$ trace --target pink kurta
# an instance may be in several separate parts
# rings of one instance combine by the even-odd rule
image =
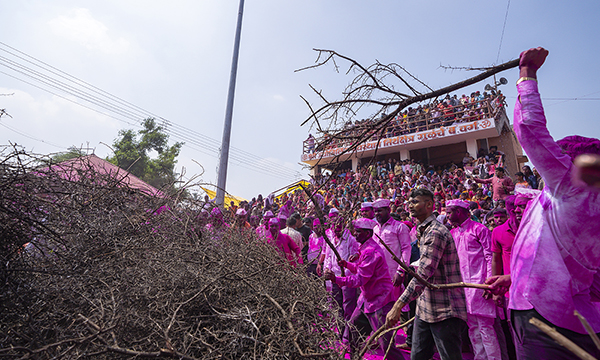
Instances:
[[[280,232],[279,233],[276,240],[274,240],[272,235],[269,231],[268,236],[268,243],[273,244],[277,247],[279,251],[283,253],[283,254],[289,262],[291,266],[296,267],[297,263],[302,264],[301,250],[291,237],[287,235]]]
[[[492,256],[491,249],[491,233],[488,228],[481,224],[470,219],[467,219],[459,226],[450,231],[455,242],[460,262],[460,266],[462,277],[464,282],[482,284],[492,274],[491,265]],[[465,288],[465,292],[467,308],[467,313],[470,314],[496,318],[496,307],[492,299],[487,300],[483,298],[483,289]]]
[[[377,243],[380,243],[379,237],[393,251],[396,256],[403,260],[405,264],[410,264],[411,246],[411,242],[409,233],[409,229],[405,224],[390,217],[388,221],[382,225],[378,223],[374,229],[374,238]],[[401,268],[397,262],[393,258],[391,254],[381,245],[389,272],[391,280],[392,280],[397,270]]]
[[[340,286],[345,286],[351,288],[356,288],[360,287],[361,293],[357,301],[357,309],[364,309],[364,313],[372,313],[380,309],[385,305],[394,300],[390,295],[392,294],[392,284],[387,267],[383,251],[380,246],[371,238],[360,246],[360,257],[356,263],[348,263],[348,272],[345,277],[336,277],[336,283]]]
[[[337,237],[334,232],[329,229],[327,231],[327,235],[329,239],[335,247],[340,256],[343,260],[347,260],[352,255],[358,255],[358,250],[360,245],[347,229],[344,230],[340,238]],[[323,268],[326,269],[330,269],[337,276],[341,276],[341,271],[334,253],[329,246],[325,246],[325,256]]]
[[[600,332],[600,310],[598,306],[600,299],[600,220],[600,192],[575,186],[571,179],[573,168],[570,156],[564,154],[549,134],[536,81],[523,81],[517,87],[520,95],[515,108],[515,132],[529,158],[545,181],[545,187],[540,196],[529,203],[514,242],[511,266],[512,285],[510,291],[509,309],[526,310],[533,308],[554,325],[585,334],[585,329],[573,314],[576,309],[588,320],[595,332]]]
[[[314,232],[310,234],[309,239],[307,258],[309,262],[319,257],[319,256],[324,250],[325,242],[322,236],[320,237],[315,233]]]

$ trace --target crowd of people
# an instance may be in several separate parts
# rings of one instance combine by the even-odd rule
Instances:
[[[352,353],[358,351],[358,333],[395,326],[402,317],[415,319],[406,329],[406,343],[389,347],[391,332],[378,339],[380,348],[388,351],[388,360],[409,358],[401,349],[410,350],[410,359],[430,360],[436,348],[442,359],[462,359],[462,335],[467,332],[475,359],[576,359],[575,355],[557,344],[528,321],[533,317],[552,326],[597,358],[600,353],[573,312],[577,310],[588,319],[594,332],[600,332],[600,246],[598,225],[594,218],[600,214],[599,192],[577,185],[572,178],[574,158],[583,153],[600,154],[600,140],[571,136],[555,143],[548,131],[537,88],[536,71],[544,62],[547,51],[537,47],[521,54],[521,77],[517,83],[520,96],[515,111],[515,130],[522,145],[537,169],[525,166],[511,177],[503,167],[503,154],[495,147],[480,150],[476,160],[467,153],[462,163],[439,167],[427,166],[413,160],[374,161],[353,171],[339,170],[314,180],[309,187],[279,196],[262,196],[229,208],[231,225],[226,225],[223,212],[218,208],[212,209],[210,230],[230,226],[247,229],[276,247],[293,268],[302,265],[309,274],[329,280],[328,288],[348,326],[340,330],[341,340]],[[462,282],[488,286],[486,290],[480,287],[435,287]]]
[[[500,90],[496,91],[492,89],[490,93],[477,91],[472,93],[468,96],[464,93],[460,98],[456,95],[447,95],[441,100],[437,99],[429,103],[420,104],[415,107],[409,107],[396,116],[386,128],[384,133],[372,130],[374,124],[378,119],[364,119],[346,123],[334,139],[327,134],[321,139],[315,139],[311,134],[305,142],[304,153],[310,153],[352,144],[352,139],[362,134],[366,134],[371,139],[387,138],[429,130],[452,125],[456,123],[464,123],[487,118],[495,118],[499,110],[505,106],[505,98]],[[385,118],[386,114],[382,114],[381,118]]]

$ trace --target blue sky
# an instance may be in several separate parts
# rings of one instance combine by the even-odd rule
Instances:
[[[308,0],[302,1],[246,0],[233,119],[232,146],[243,151],[236,153],[247,162],[230,162],[227,186],[228,192],[248,198],[282,187],[295,179],[294,172],[306,173],[299,165],[302,142],[308,135],[309,128],[298,126],[310,113],[299,95],[315,100],[308,85],[313,85],[331,99],[337,98],[350,78],[330,67],[296,73],[295,69],[311,65],[317,57],[312,48],[332,49],[368,65],[375,61],[399,63],[433,88],[442,87],[475,74],[471,72],[442,70],[439,65],[464,66],[486,66],[514,59],[526,48],[544,46],[550,51],[547,62],[539,73],[539,82],[551,133],[556,139],[573,134],[600,138],[599,100],[544,100],[549,99],[600,99],[600,73],[597,69],[600,3],[593,1],[566,2],[558,1],[511,1],[506,18],[507,1],[360,1]],[[221,140],[238,4],[237,0],[175,1],[11,1],[3,0],[3,20],[0,24],[0,41],[181,127],[180,134],[191,136],[192,129],[204,137],[193,135],[198,143]],[[15,94],[0,97],[0,106],[14,117],[1,119],[0,144],[17,143],[36,153],[58,152],[71,145],[95,148],[98,155],[107,156],[111,150],[103,144],[112,144],[120,129],[133,128],[133,121],[112,113],[110,117],[82,107],[8,76],[29,80],[23,75],[0,65],[0,94]],[[187,179],[199,173],[202,181],[216,183],[216,152],[204,150],[188,141],[179,158],[178,171],[184,167]],[[510,119],[516,95],[515,87],[518,71],[514,69],[500,74],[510,81],[502,89],[508,98]],[[485,82],[463,91],[482,90]],[[0,55],[24,63],[1,50]],[[73,101],[89,105],[78,99],[66,96]],[[500,44],[505,17],[506,27]]]

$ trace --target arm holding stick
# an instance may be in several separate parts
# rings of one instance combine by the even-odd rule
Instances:
[[[402,268],[402,269],[408,273],[424,285],[429,288],[434,290],[443,289],[459,288],[463,287],[483,289],[488,290],[490,286],[485,284],[476,284],[460,282],[459,283],[443,284],[433,284],[424,279],[394,254],[392,250],[386,245],[378,235],[375,235],[380,239],[380,243],[385,247],[387,251],[391,253],[393,258]]]

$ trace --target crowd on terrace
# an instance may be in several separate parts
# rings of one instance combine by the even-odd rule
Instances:
[[[469,97],[464,93],[459,99],[458,95],[447,95],[441,100],[437,99],[430,103],[420,104],[415,107],[409,107],[396,116],[386,129],[384,135],[371,129],[372,125],[379,119],[364,119],[353,122],[349,121],[345,123],[343,127],[336,135],[341,138],[333,138],[327,133],[323,138],[315,139],[311,134],[304,143],[304,153],[310,153],[343,146],[350,145],[353,138],[362,134],[366,131],[371,140],[382,138],[387,138],[435,129],[452,125],[456,123],[463,123],[495,117],[500,109],[505,106],[505,98],[501,91],[491,90],[491,93],[478,91],[471,93]],[[387,115],[383,114],[382,119]]]

